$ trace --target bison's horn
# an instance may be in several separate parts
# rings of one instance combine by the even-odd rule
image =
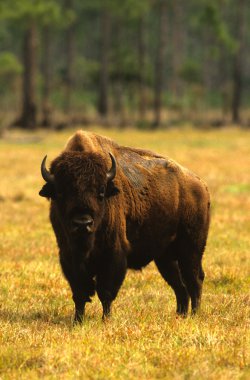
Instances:
[[[107,174],[107,177],[108,181],[112,181],[115,178],[116,174],[116,161],[114,157],[110,152],[109,154],[112,162],[112,166],[111,168]]]
[[[46,163],[47,155],[46,155],[43,160],[41,164],[41,173],[44,180],[49,183],[53,183],[54,181],[54,176],[51,174],[50,173],[46,168]]]

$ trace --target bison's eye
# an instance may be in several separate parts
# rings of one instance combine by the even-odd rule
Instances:
[[[105,186],[102,186],[99,191],[99,192],[98,196],[100,200],[103,200],[105,196]]]

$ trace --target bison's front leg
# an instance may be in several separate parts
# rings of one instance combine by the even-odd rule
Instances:
[[[75,309],[74,324],[82,323],[84,318],[85,304],[91,301],[90,297],[94,295],[95,291],[95,283],[92,277],[85,272],[84,268],[79,265],[75,265],[68,262],[61,256],[60,261],[63,272],[71,288],[72,292],[72,297],[75,305]]]
[[[90,297],[94,295],[95,291],[95,283],[93,279],[89,277],[85,277],[82,273],[79,273],[77,277],[70,284],[72,290],[73,296],[73,300],[75,304],[75,309],[74,324],[82,323],[84,319],[84,315],[86,302],[91,302],[91,301]]]
[[[99,269],[96,280],[97,282],[96,287],[98,296],[102,304],[103,309],[103,313],[102,318],[104,320],[110,316],[111,310],[111,305],[113,301],[116,297],[119,290],[125,277],[127,266],[127,262],[125,256],[121,254],[114,254],[105,257],[105,262],[102,262]]]
[[[73,294],[73,297],[72,297],[75,304],[75,311],[74,320],[74,324],[81,324],[83,322],[84,318],[85,306],[86,302],[83,301],[81,297],[81,299],[78,299],[76,295]]]
[[[103,311],[102,320],[105,321],[105,319],[109,317],[111,313],[111,306],[112,300],[106,300],[104,299],[100,302],[102,302]]]

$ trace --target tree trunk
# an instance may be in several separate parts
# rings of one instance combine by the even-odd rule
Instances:
[[[236,25],[237,41],[239,45],[234,57],[233,68],[233,83],[232,106],[232,123],[240,123],[241,120],[240,115],[240,109],[242,97],[243,67],[244,42],[245,32],[245,15],[246,9],[245,4],[246,6],[245,0],[238,0],[237,4]]]
[[[50,98],[52,78],[51,67],[51,46],[52,48],[51,41],[51,31],[49,27],[44,27],[43,32],[43,57],[42,68],[43,80],[42,103],[42,127],[50,127],[52,122],[51,119],[51,111]]]
[[[110,16],[108,11],[105,7],[102,12],[101,21],[101,57],[100,78],[99,93],[98,110],[101,116],[107,117],[108,113],[108,108],[109,110],[108,101],[109,77],[109,62],[108,58],[110,46]]]
[[[139,74],[139,116],[141,121],[144,121],[145,117],[146,107],[146,103],[145,82],[145,66],[146,46],[145,39],[146,31],[145,20],[142,16],[139,21],[138,46],[138,52]]]
[[[183,58],[183,5],[180,0],[174,0],[173,5],[173,29],[172,33],[173,45],[173,54],[172,58],[173,68],[172,91],[175,98],[179,97],[181,94],[180,70]]]
[[[22,113],[20,119],[14,124],[26,129],[34,129],[37,125],[37,116],[36,93],[36,63],[36,51],[37,43],[36,30],[36,26],[35,22],[32,22],[26,32],[25,31],[23,50],[23,64],[24,68],[23,77],[23,100]]]
[[[74,81],[74,73],[73,69],[75,54],[75,22],[74,22],[68,27],[66,35],[66,77],[65,104],[65,112],[69,115],[70,115],[72,107],[72,92]],[[72,11],[74,10],[74,0],[66,0],[65,3],[66,9]]]
[[[154,104],[154,108],[155,118],[153,124],[153,128],[156,128],[160,126],[161,122],[162,97],[164,78],[165,51],[166,49],[167,25],[167,4],[165,0],[161,0],[159,5],[159,32],[158,45],[156,54],[155,75],[155,87]]]

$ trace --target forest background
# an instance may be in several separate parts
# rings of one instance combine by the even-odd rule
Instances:
[[[129,125],[151,129],[163,126],[177,125],[188,121],[201,126],[212,125],[216,127],[231,124],[250,125],[249,105],[250,89],[250,50],[250,31],[247,27],[250,21],[250,8],[248,0],[122,0],[0,0],[0,129],[15,126],[32,129],[38,126],[60,128],[74,124],[95,124],[124,126]]]

